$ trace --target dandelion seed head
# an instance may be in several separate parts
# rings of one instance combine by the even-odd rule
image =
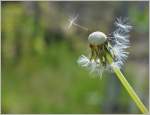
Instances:
[[[118,18],[116,22],[115,21],[116,29],[114,32],[113,31],[110,37],[110,33],[107,37],[103,32],[98,31],[91,33],[88,38],[88,42],[90,43],[91,53],[91,54],[90,58],[87,57],[83,55],[81,55],[77,62],[81,66],[88,69],[90,72],[91,73],[95,73],[95,74],[100,76],[100,79],[104,70],[113,72],[113,70],[112,68],[116,67],[121,69],[124,64],[128,58],[129,52],[126,51],[127,48],[129,48],[130,41],[129,38],[129,33],[132,27],[133,26],[130,26],[126,19],[124,19]],[[112,57],[113,62],[110,63],[108,60],[106,55],[107,53],[111,55]]]
[[[92,33],[91,33],[88,38],[89,43],[95,45],[100,45],[104,43],[107,39],[107,36],[102,32],[97,31]]]

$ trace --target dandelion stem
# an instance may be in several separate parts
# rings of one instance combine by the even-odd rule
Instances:
[[[133,100],[136,104],[139,109],[140,109],[142,113],[148,113],[148,110],[142,102],[138,96],[133,89],[124,76],[118,67],[113,66],[113,68],[112,66],[113,70],[120,81],[127,91]],[[106,56],[106,57],[109,63],[111,64],[113,61],[113,60],[109,53],[107,51]]]

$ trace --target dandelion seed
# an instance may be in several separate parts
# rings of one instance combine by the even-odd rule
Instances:
[[[88,28],[85,27],[80,25],[75,22],[79,16],[80,15],[76,15],[76,16],[71,18],[70,20],[69,18],[69,24],[67,28],[69,30],[73,25],[80,28],[81,29],[86,30],[84,31],[88,31]]]
[[[87,56],[81,55],[77,61],[78,64],[83,67],[88,67],[89,63],[90,65],[90,60],[86,57]]]
[[[117,21],[115,23],[116,26],[120,29],[126,32],[129,32],[132,28],[133,27],[129,25],[128,20],[127,18],[121,19],[122,18],[117,18]]]
[[[95,60],[97,61],[93,60],[91,61],[88,67],[89,70],[92,75],[93,73],[101,78],[102,76],[102,74],[104,70],[104,68],[101,64],[99,59]]]
[[[115,39],[116,37],[116,41],[122,42],[125,43],[129,43],[129,39],[128,41],[129,35],[124,33],[119,30],[117,30],[113,33],[114,37]]]
[[[70,29],[71,28],[74,23],[75,25],[75,22],[77,19],[79,15],[75,15],[77,16],[71,18],[70,20],[69,18],[69,22],[68,29]]]

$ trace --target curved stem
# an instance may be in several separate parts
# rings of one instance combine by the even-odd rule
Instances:
[[[120,69],[114,66],[112,66],[112,68],[115,73],[117,77],[125,88],[133,100],[136,104],[139,109],[140,109],[142,113],[148,113],[148,110],[142,102],[138,96],[133,89],[124,76],[121,72]],[[112,64],[113,60],[109,53],[107,51],[106,56],[106,57],[109,63]]]

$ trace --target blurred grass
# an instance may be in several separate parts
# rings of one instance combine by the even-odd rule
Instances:
[[[82,20],[83,24],[88,24],[92,28],[99,28],[107,33],[110,33],[107,31],[112,31],[112,27],[111,23],[114,21],[116,13],[125,5],[121,2],[114,3],[111,8],[111,3],[103,2],[91,4],[89,3],[84,4],[79,2],[75,6],[75,3],[70,4],[65,2],[60,4],[59,2],[2,2],[2,75],[1,79],[2,83],[2,113],[77,113],[108,113],[106,114],[115,113],[140,113],[131,99],[115,76],[111,73],[104,73],[102,80],[96,77],[77,65],[76,60],[82,54],[87,54],[88,48],[87,38],[88,34],[80,30],[73,28],[67,33],[63,29],[67,19],[66,16],[69,8],[68,4],[74,8],[70,10],[70,12],[78,9],[77,11],[82,14]],[[129,10],[129,16],[133,24],[135,25],[132,33],[131,44],[129,59],[125,65],[124,72],[125,76],[147,107],[148,107],[149,87],[149,80],[148,76],[149,72],[148,65],[148,34],[149,32],[147,22],[148,24],[148,18],[147,1],[144,6],[142,2],[131,2],[127,7]],[[141,4],[145,7],[140,12],[135,12]],[[114,18],[109,18],[110,16],[114,16]],[[125,13],[127,11],[123,9]],[[142,26],[142,32],[141,29],[141,24]],[[98,27],[94,26],[99,25]],[[119,16],[123,13],[119,14]]]
[[[78,112],[86,112],[90,111],[86,108],[88,99],[86,101],[87,95],[91,95],[95,92],[97,97],[99,93],[100,94],[99,90],[104,91],[105,87],[104,82],[100,83],[99,79],[91,79],[87,71],[81,70],[81,68],[77,66],[76,61],[76,57],[78,56],[68,50],[66,43],[61,43],[59,44],[50,46],[48,52],[42,57],[36,56],[28,58],[22,60],[18,66],[14,68],[6,66],[3,72],[2,79],[3,88],[2,97],[5,97],[2,103],[4,102],[4,113],[10,105],[13,107],[13,110],[8,110],[14,114],[17,110],[20,114],[24,111],[27,113],[31,111],[34,113],[40,113],[44,112],[45,113],[49,112],[53,113]],[[100,109],[97,107],[90,107],[91,111],[95,112]],[[74,109],[76,106],[78,110],[74,111]],[[100,103],[96,102],[96,106]],[[43,105],[40,104],[43,103]]]

